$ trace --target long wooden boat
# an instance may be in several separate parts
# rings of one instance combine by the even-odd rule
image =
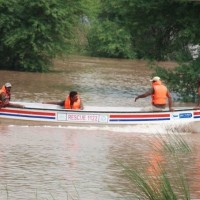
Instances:
[[[21,124],[34,122],[34,124],[38,124],[65,125],[79,124],[84,125],[90,124],[97,125],[123,125],[146,124],[178,123],[196,122],[200,121],[200,110],[192,110],[194,109],[189,107],[181,108],[176,108],[174,112],[165,111],[161,112],[148,112],[140,111],[140,108],[128,107],[85,107],[84,110],[69,110],[63,109],[56,105],[37,103],[13,102],[14,103],[19,103],[25,105],[25,108],[18,108],[8,107],[0,109],[0,122],[4,124],[4,120],[11,122],[12,121],[16,121],[21,122]]]

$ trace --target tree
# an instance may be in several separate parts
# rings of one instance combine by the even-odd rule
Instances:
[[[71,47],[71,40],[74,36],[73,32],[73,28],[78,23],[83,12],[82,4],[82,0],[36,0],[32,1],[28,0],[0,0],[0,64],[1,68],[25,71],[48,71],[54,57],[65,52],[69,52]]]
[[[88,41],[88,50],[90,54],[90,55],[95,56],[105,57],[118,58],[135,58],[135,53],[132,49],[131,43],[131,39],[129,31],[124,27],[112,20],[106,17],[106,13],[104,8],[108,6],[110,2],[99,0],[96,2],[98,6],[95,13],[96,14],[96,18],[91,21],[91,26],[88,33],[87,37]],[[110,1],[113,2],[115,1]]]
[[[108,21],[104,21],[100,24],[93,24],[88,35],[88,43],[90,54],[90,55],[95,56],[115,58],[134,58],[135,56],[133,52],[131,50],[131,40],[130,35],[126,30],[115,23],[107,20]]]
[[[101,0],[101,5],[97,23],[100,27],[106,20],[116,24],[115,27],[126,31],[126,37],[130,38],[131,42],[130,41],[131,51],[139,58],[144,58],[160,60],[173,59],[193,60],[187,45],[192,44],[200,44],[200,35],[199,30],[200,26],[199,22],[200,12],[200,4],[198,1],[178,0],[153,0],[149,1],[143,0]],[[109,27],[100,34],[102,35],[108,32],[113,33],[113,27]],[[99,37],[100,39],[99,43],[104,43],[104,38]],[[95,48],[101,48],[101,45]],[[116,39],[115,43],[117,43]]]

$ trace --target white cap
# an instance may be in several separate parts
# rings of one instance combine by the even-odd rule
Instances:
[[[156,76],[154,77],[152,77],[154,78],[150,80],[151,82],[155,81],[159,81],[160,79],[160,77]]]
[[[6,82],[5,87],[12,87],[11,83],[7,83]]]

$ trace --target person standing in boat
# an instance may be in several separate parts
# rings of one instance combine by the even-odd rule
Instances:
[[[172,98],[166,86],[161,83],[160,77],[156,76],[151,80],[150,80],[152,83],[152,88],[150,90],[143,94],[139,95],[135,98],[135,102],[140,98],[144,98],[151,95],[152,101],[152,106],[149,108],[143,110],[160,111],[164,111],[166,107],[167,103],[166,99],[168,98],[168,106],[170,111],[174,111],[174,109],[172,107]]]
[[[83,105],[81,100],[79,96],[77,91],[71,91],[68,96],[67,96],[65,100],[58,102],[44,102],[42,103],[49,104],[53,104],[62,106],[66,109],[81,109],[81,110],[83,109]]]
[[[3,85],[0,91],[0,108],[5,107],[11,107],[24,108],[24,105],[17,104],[11,103],[10,104],[11,96],[11,89],[12,85],[9,83],[5,83],[7,84]]]

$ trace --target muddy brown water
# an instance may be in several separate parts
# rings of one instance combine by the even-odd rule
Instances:
[[[8,124],[0,123],[0,199],[24,200],[53,199],[60,200],[69,199],[92,200],[136,199],[140,193],[128,178],[123,173],[122,167],[118,165],[116,160],[133,168],[141,170],[147,174],[151,175],[152,171],[158,167],[158,163],[163,163],[169,173],[170,180],[175,181],[176,172],[176,164],[161,150],[164,148],[157,138],[161,135],[166,139],[170,132],[157,132],[158,126],[151,127],[139,125],[140,126],[122,128],[98,127],[90,126],[86,127],[72,126],[65,127],[57,126],[58,127],[35,125],[16,125],[13,123]],[[64,60],[55,62],[54,71],[49,73],[35,73],[4,71],[0,71],[1,77],[1,84],[8,82],[12,82],[12,100],[17,101],[24,101],[35,102],[63,100],[70,90],[75,90],[79,91],[85,105],[94,106],[145,106],[149,104],[151,98],[141,99],[137,102],[134,102],[134,97],[139,94],[147,90],[150,86],[150,80],[152,71],[147,67],[147,62],[143,61],[135,61],[115,59],[105,59],[73,56]],[[199,171],[200,163],[199,159],[200,149],[199,141],[200,137],[198,133],[192,133],[188,130],[180,129],[177,135],[181,135],[193,151],[190,153],[179,153],[178,156],[182,163],[184,173],[190,187],[190,191],[192,199],[200,199],[200,175]],[[173,67],[176,63],[159,63],[167,67]],[[159,146],[160,151],[155,151],[154,146]],[[178,188],[177,192],[182,193]],[[158,175],[161,173],[157,170]]]

